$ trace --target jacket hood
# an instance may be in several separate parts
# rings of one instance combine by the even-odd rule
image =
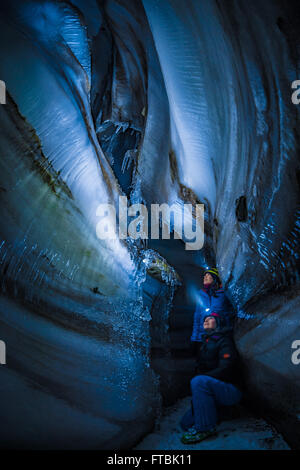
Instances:
[[[202,290],[207,293],[210,293],[212,289],[212,286],[203,286]],[[221,286],[214,292],[224,292],[224,288]]]

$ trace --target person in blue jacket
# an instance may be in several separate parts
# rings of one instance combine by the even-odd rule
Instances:
[[[193,343],[202,341],[202,337],[205,331],[203,327],[204,318],[209,314],[216,313],[222,317],[227,327],[232,327],[233,325],[234,310],[229,300],[226,296],[221,282],[217,268],[211,268],[204,271],[203,289],[198,290],[198,296],[196,308],[194,314],[193,329],[191,339],[193,350]]]

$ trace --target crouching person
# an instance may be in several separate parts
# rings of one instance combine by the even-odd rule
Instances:
[[[180,423],[182,428],[186,431],[182,436],[181,441],[186,444],[191,444],[202,440],[212,435],[216,434],[216,425],[218,420],[217,411],[217,405],[223,405],[228,406],[236,404],[240,401],[242,396],[239,369],[238,354],[232,336],[232,329],[225,326],[224,320],[215,312],[204,318],[203,327],[205,331],[201,342],[194,342],[193,345],[197,363],[196,374],[191,381],[192,403],[192,407],[183,417]]]

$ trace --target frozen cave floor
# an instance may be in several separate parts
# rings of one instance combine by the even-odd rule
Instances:
[[[186,397],[178,402],[174,405],[165,409],[159,423],[154,431],[146,436],[134,449],[139,450],[289,450],[290,448],[281,435],[270,425],[262,419],[253,416],[250,412],[240,405],[236,406],[233,411],[235,417],[230,419],[226,418],[217,425],[217,430],[218,434],[199,443],[188,445],[182,444],[180,439],[183,432],[180,427],[179,422],[184,413],[188,410],[191,402],[191,397]]]

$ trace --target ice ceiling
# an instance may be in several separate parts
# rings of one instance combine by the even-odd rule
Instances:
[[[133,446],[152,426],[161,408],[163,390],[179,390],[182,377],[177,371],[191,360],[184,354],[191,325],[192,315],[184,311],[185,302],[191,302],[204,263],[216,263],[228,293],[238,313],[236,340],[245,364],[245,377],[248,387],[292,445],[299,439],[299,369],[290,360],[292,340],[299,339],[299,240],[300,225],[299,108],[291,102],[292,82],[300,78],[300,23],[297,2],[230,0],[222,3],[216,0],[129,0],[14,1],[0,9],[0,77],[7,85],[7,103],[0,106],[1,134],[1,173],[0,192],[2,217],[0,251],[1,268],[0,335],[7,345],[7,366],[2,366],[0,418],[6,423],[0,438],[6,445],[27,447],[114,448]],[[120,195],[127,195],[131,203],[205,204],[205,248],[187,255],[182,241],[146,244],[131,240],[100,241],[96,236],[97,208],[101,202],[116,204]]]

